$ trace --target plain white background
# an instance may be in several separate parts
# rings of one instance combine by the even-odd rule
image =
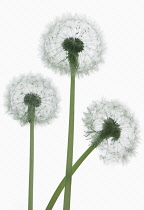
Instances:
[[[39,47],[40,36],[43,32],[46,25],[56,17],[66,13],[72,13],[85,14],[97,23],[103,31],[107,47],[107,51],[105,55],[105,63],[99,67],[99,71],[89,76],[76,80],[76,101],[75,124],[74,161],[87,149],[89,143],[84,136],[84,127],[81,119],[86,108],[93,100],[98,100],[103,97],[107,99],[117,99],[129,106],[134,113],[140,124],[140,142],[136,155],[126,166],[118,165],[105,165],[98,157],[99,152],[96,150],[89,156],[73,177],[71,206],[71,210],[144,210],[144,22],[144,0],[108,0],[87,1],[77,0],[67,1],[63,0],[59,1],[54,0],[50,1],[42,0],[27,0],[23,1],[19,0],[1,2],[0,15],[0,52],[1,50],[0,62],[0,137],[0,210],[27,210],[28,186],[29,148],[29,126],[21,127],[19,123],[6,114],[3,104],[4,99],[3,96],[7,85],[13,77],[15,77],[22,73],[42,73],[43,75],[51,78],[58,89],[61,97],[61,110],[58,118],[50,125],[42,127],[37,126],[35,132],[35,166],[34,189],[34,210],[44,210],[52,194],[65,173],[65,168],[67,144],[68,117],[69,101],[69,77],[56,74],[51,70],[44,67],[39,56]],[[63,202],[63,192],[55,205],[54,210],[62,210]]]

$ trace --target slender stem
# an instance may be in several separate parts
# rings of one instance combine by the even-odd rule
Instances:
[[[70,208],[70,203],[71,191],[72,173],[72,168],[73,152],[73,148],[74,126],[74,112],[75,94],[75,74],[71,73],[71,80],[70,97],[70,105],[69,120],[69,124],[68,141],[67,155],[66,172],[65,188],[64,199],[64,203],[63,210],[69,210]]]
[[[65,186],[65,183],[66,177],[64,177],[58,186],[53,195],[46,208],[46,210],[50,210],[52,209],[60,194]],[[78,168],[86,158],[95,148],[94,146],[90,146],[82,155],[73,166],[72,169],[72,176]]]
[[[99,135],[96,140],[94,146],[92,145],[86,150],[76,162],[73,166],[72,169],[72,176],[75,172],[83,162],[88,156],[104,139],[103,137]],[[64,177],[58,186],[50,200],[45,210],[50,210],[52,209],[60,194],[65,186],[65,183],[66,177]]]
[[[30,123],[30,150],[29,165],[29,188],[28,203],[28,210],[33,210],[33,185],[34,169],[34,122],[33,119]]]

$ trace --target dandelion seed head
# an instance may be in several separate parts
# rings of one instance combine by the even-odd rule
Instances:
[[[108,101],[104,99],[98,102],[94,102],[87,108],[87,112],[84,113],[83,121],[86,128],[85,136],[91,140],[91,144],[95,146],[97,144],[96,139],[97,141],[97,136],[101,136],[104,140],[98,145],[98,149],[101,151],[100,158],[106,163],[111,163],[111,162],[115,163],[119,162],[124,163],[128,162],[131,156],[134,156],[137,145],[139,141],[139,127],[134,115],[130,112],[128,108],[116,100]]]
[[[28,109],[29,105],[35,107],[35,118],[34,120],[35,124],[45,124],[50,123],[53,119],[57,117],[57,115],[59,108],[59,97],[57,91],[55,87],[52,83],[50,79],[44,78],[42,75],[38,74],[30,74],[26,75],[22,75],[17,78],[14,78],[11,82],[7,88],[5,96],[5,106],[7,110],[8,113],[16,120],[20,121],[21,125],[25,125],[29,122],[28,115]]]
[[[86,75],[93,71],[98,70],[98,65],[103,62],[103,56],[105,48],[105,44],[104,43],[102,34],[98,26],[94,23],[83,16],[73,15],[67,15],[55,20],[55,21],[47,26],[45,31],[42,35],[40,49],[41,53],[41,57],[43,61],[45,66],[49,67],[63,74],[71,74],[71,69],[69,64],[69,60],[68,58],[70,53],[78,56],[78,61],[79,65],[76,74],[77,76],[81,76]]]

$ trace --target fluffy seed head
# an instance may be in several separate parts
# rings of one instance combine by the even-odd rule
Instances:
[[[126,107],[117,101],[114,100],[110,101],[102,100],[98,102],[94,102],[87,108],[87,112],[84,113],[84,116],[83,121],[86,128],[86,130],[85,135],[91,140],[91,144],[95,146],[96,144],[97,146],[97,136],[101,136],[102,139],[104,139],[98,146],[98,147],[101,151],[101,153],[100,158],[104,160],[103,161],[107,163],[111,162],[115,163],[116,162],[120,162],[124,163],[128,161],[131,156],[135,154],[136,147],[138,143],[139,136],[139,132],[138,125],[135,119],[133,114],[131,114],[127,107]]]
[[[51,68],[63,74],[71,75],[71,67],[69,61],[69,53],[78,55],[78,64],[76,74],[77,76],[81,76],[89,74],[89,73],[98,69],[98,65],[103,61],[103,53],[105,49],[104,43],[103,39],[102,34],[97,26],[92,22],[85,17],[81,17],[77,15],[71,15],[67,16],[63,16],[47,26],[45,32],[42,34],[40,50],[41,48],[41,56],[43,61],[46,66]]]
[[[29,115],[32,110],[30,109],[34,107],[35,113],[34,120],[35,124],[43,124],[50,123],[56,116],[57,118],[57,114],[59,107],[59,98],[56,89],[53,85],[50,79],[45,78],[39,74],[33,75],[35,74],[30,74],[26,75],[22,75],[17,78],[14,78],[11,82],[7,88],[7,90],[5,96],[5,105],[8,113],[15,119],[19,121],[23,125],[28,124],[26,123],[30,122]]]

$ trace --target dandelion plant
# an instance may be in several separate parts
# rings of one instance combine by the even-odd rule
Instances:
[[[136,148],[139,142],[139,127],[134,115],[125,105],[116,100],[106,100],[102,99],[101,101],[93,101],[91,105],[87,109],[87,110],[84,114],[83,120],[85,128],[85,136],[90,142],[90,146],[75,163],[72,168],[72,174],[76,173],[75,172],[83,162],[95,148],[99,148],[101,152],[100,157],[105,163],[121,163],[123,164],[129,161],[130,158],[135,155]],[[51,210],[60,194],[65,186],[66,177],[64,177],[58,186],[50,200],[45,210]]]
[[[72,168],[73,154],[74,132],[74,120],[75,98],[75,77],[78,76],[78,77],[89,74],[91,72],[97,70],[98,66],[103,60],[102,58],[104,50],[105,49],[103,40],[102,35],[99,28],[95,24],[88,20],[84,17],[80,17],[77,15],[69,15],[56,20],[54,23],[48,25],[45,31],[42,36],[41,49],[41,53],[42,59],[45,65],[63,74],[67,74],[71,76],[70,95],[70,101],[69,120],[68,143],[67,153],[66,172],[65,190],[64,197],[64,210],[69,210],[70,208],[71,185],[72,177]]]
[[[33,189],[34,167],[34,125],[37,124],[45,124],[49,123],[57,116],[59,99],[57,92],[51,81],[51,80],[44,78],[39,74],[36,75],[30,74],[26,75],[22,75],[17,78],[14,78],[13,80],[7,88],[5,104],[7,109],[7,112],[16,120],[17,120],[23,125],[29,124],[30,126],[30,146],[29,169],[29,180],[28,201],[28,210],[33,210]]]

